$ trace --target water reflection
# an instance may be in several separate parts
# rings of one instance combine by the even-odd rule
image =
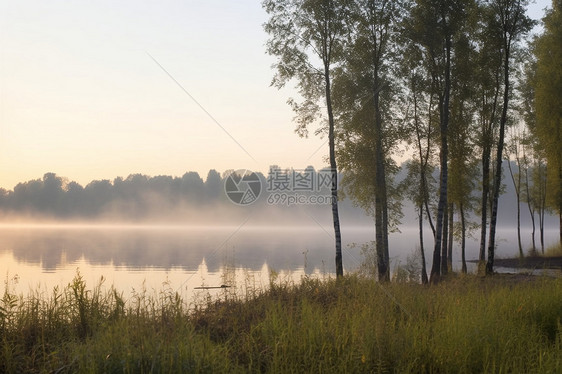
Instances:
[[[17,229],[3,229],[0,235],[0,252],[11,252],[18,262],[39,265],[43,271],[55,271],[83,258],[91,265],[111,265],[138,270],[148,268],[167,270],[177,267],[187,271],[196,270],[204,257],[209,271],[216,272],[225,263],[241,266],[255,271],[261,269],[265,261],[271,266],[283,270],[292,270],[305,266],[310,269],[323,267],[328,273],[333,271],[331,247],[333,239],[320,228],[265,229],[261,228],[174,228],[134,228],[110,230],[104,228],[52,229],[23,228]],[[359,240],[369,240],[372,233],[368,230],[353,237]]]
[[[155,289],[167,282],[176,289],[188,289],[206,284],[210,286],[224,284],[224,274],[235,273],[231,281],[240,283],[251,278],[257,284],[267,284],[271,269],[297,278],[303,275],[326,275],[334,273],[333,237],[329,227],[247,227],[115,226],[42,226],[0,227],[0,273],[7,278],[19,275],[18,290],[25,291],[38,285],[49,288],[55,285],[66,285],[75,276],[77,267],[87,277],[89,284],[96,283],[102,275],[111,283],[123,290],[137,289],[144,283]],[[343,228],[344,267],[347,271],[356,269],[362,260],[359,248],[362,244],[373,240],[374,234],[371,227]],[[418,233],[415,227],[390,236],[392,270],[398,264],[404,264],[408,255],[413,254],[418,246]],[[517,254],[514,230],[498,230],[498,256],[512,256]],[[472,239],[467,246],[467,259],[477,259],[478,243]],[[430,234],[426,233],[426,261],[429,270],[433,243]],[[454,257],[454,268],[460,268],[460,252],[455,244]],[[547,237],[557,238],[557,233],[554,229]],[[350,248],[350,243],[358,243],[358,247]],[[475,269],[470,263],[469,271]]]

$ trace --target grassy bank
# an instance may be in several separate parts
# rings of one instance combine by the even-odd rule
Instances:
[[[24,297],[5,293],[0,304],[0,372],[16,373],[27,372],[113,372],[117,373],[186,372],[562,372],[562,279],[534,279],[499,276],[485,279],[472,276],[450,279],[436,286],[426,287],[414,284],[390,284],[383,287],[369,280],[350,275],[340,282],[304,279],[298,286],[274,281],[269,290],[239,297],[222,297],[221,301],[202,300],[188,308],[188,303],[170,289],[156,295],[138,294],[126,302],[115,290],[96,287],[90,290],[78,276],[65,290],[55,290],[49,295],[36,292]]]
[[[494,262],[494,266],[518,269],[526,269],[530,271],[550,269],[562,270],[562,246],[558,243],[547,248],[544,254],[537,251],[530,250],[528,256],[522,257],[500,258],[496,258]],[[472,262],[478,262],[477,260]]]

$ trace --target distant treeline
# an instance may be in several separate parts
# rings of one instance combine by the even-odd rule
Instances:
[[[225,192],[225,180],[233,171],[229,170],[221,174],[212,168],[204,179],[196,172],[190,171],[179,177],[161,175],[157,176],[149,176],[141,174],[132,174],[125,178],[119,176],[113,180],[94,180],[85,186],[52,173],[47,173],[41,178],[19,183],[12,190],[0,189],[0,217],[8,218],[25,216],[61,219],[80,219],[115,218],[127,220],[137,220],[159,218],[179,220],[223,217],[228,212],[235,215],[248,206],[239,207],[229,200]],[[309,186],[304,181],[313,174],[322,177],[328,175],[328,170],[323,169],[316,171],[311,165],[305,169],[282,169],[273,165],[267,175],[257,172],[262,188],[260,198],[250,206],[254,213],[261,212],[267,215],[276,212],[284,211],[289,214],[286,218],[290,220],[298,210],[304,209],[310,213],[318,213],[315,218],[321,220],[329,215],[330,204],[271,204],[268,199],[282,193],[305,196],[314,195],[329,196],[329,188],[320,185],[323,179],[316,178],[312,189],[302,188]],[[500,213],[500,224],[513,224],[516,215],[515,194],[512,183],[504,177],[504,204]],[[364,210],[353,205],[353,201],[342,196],[341,207],[344,223],[371,224],[372,220]],[[416,216],[415,209],[411,202],[406,199],[401,203],[402,225],[409,226],[415,224]],[[408,163],[403,163],[395,177],[399,185],[407,179]],[[285,182],[291,187],[285,190],[275,189]],[[526,225],[530,219],[524,213],[522,219]],[[340,174],[340,180],[344,180],[346,176]],[[517,171],[517,166],[513,165],[513,169]],[[439,175],[436,169],[433,174]],[[553,218],[547,215],[549,221]],[[298,186],[292,184],[299,182]]]
[[[41,178],[19,183],[12,190],[0,189],[0,211],[3,216],[18,215],[42,216],[58,218],[97,218],[105,216],[124,218],[132,220],[160,216],[171,217],[187,210],[205,212],[224,210],[219,208],[234,208],[238,207],[228,199],[225,192],[225,179],[234,171],[230,170],[222,174],[213,169],[209,171],[204,180],[197,172],[186,172],[182,177],[164,176],[149,176],[141,174],[132,174],[125,178],[118,177],[113,180],[94,180],[85,186],[52,173],[47,173]],[[272,183],[264,173],[255,172],[262,183],[262,196],[253,205],[267,205],[266,189]],[[282,170],[288,176],[312,172],[317,173],[310,167],[301,171]],[[319,191],[298,191],[302,196]],[[281,170],[275,166],[273,170]],[[286,190],[288,194],[293,190]]]
[[[102,214],[112,213],[132,217],[149,214],[155,210],[164,211],[183,205],[196,206],[226,201],[223,185],[223,177],[215,170],[210,170],[204,181],[197,172],[186,172],[182,177],[162,176],[150,176],[139,174],[132,174],[125,178],[119,177],[112,180],[95,180],[85,186],[52,173],[46,173],[42,179],[37,179],[17,184],[11,192],[0,188],[0,208],[5,213],[18,213],[41,214],[58,217],[96,217]]]

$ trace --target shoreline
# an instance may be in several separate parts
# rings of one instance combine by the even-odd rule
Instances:
[[[562,256],[545,257],[537,256],[533,256],[529,257],[525,257],[521,258],[517,257],[507,258],[498,258],[494,259],[494,267],[512,268],[521,269],[562,269]],[[480,260],[467,260],[467,262],[474,263],[478,263]]]

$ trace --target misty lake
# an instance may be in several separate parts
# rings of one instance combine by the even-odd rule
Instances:
[[[271,227],[241,226],[85,225],[2,225],[0,229],[0,273],[3,277],[2,293],[7,285],[11,291],[26,294],[31,290],[50,290],[55,286],[66,286],[75,276],[78,269],[90,289],[104,276],[106,286],[113,285],[126,295],[143,289],[157,291],[166,286],[186,296],[193,295],[195,287],[228,285],[237,286],[242,292],[244,287],[267,287],[272,270],[279,276],[297,280],[304,275],[320,277],[335,274],[333,236],[330,226],[281,226]],[[344,268],[347,272],[357,269],[362,261],[360,246],[375,239],[372,227],[342,227]],[[407,257],[418,249],[418,231],[413,227],[390,235],[391,269],[406,262]],[[498,229],[498,257],[508,257],[517,255],[515,229]],[[478,244],[474,239],[467,243],[467,260],[477,258]],[[427,265],[429,271],[433,241],[427,231],[425,240]],[[555,229],[546,232],[546,245],[556,242],[558,233]],[[456,244],[453,254],[455,268],[460,268],[460,249]],[[527,248],[531,236],[524,230],[524,243]],[[468,263],[469,271],[474,271],[474,264]]]

